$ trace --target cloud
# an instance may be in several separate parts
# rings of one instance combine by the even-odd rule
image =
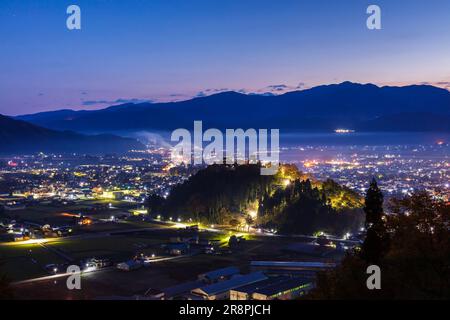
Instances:
[[[193,97],[203,97],[208,96],[210,95],[219,93],[229,91],[234,91],[234,90],[227,88],[209,88],[211,89],[206,89],[201,91],[194,95],[196,96]]]
[[[153,101],[149,99],[141,99],[133,98],[131,99],[118,99],[113,102],[116,103],[122,103],[120,104],[127,103],[150,103]]]
[[[290,85],[282,84],[270,85],[266,87],[260,89],[255,92],[252,93],[256,94],[271,95],[276,95],[299,90],[304,89],[306,85],[304,82],[301,82],[296,85]]]
[[[195,96],[196,97],[204,97],[208,95],[203,91],[198,92]]]
[[[271,91],[285,91],[288,87],[289,86],[282,84],[278,84],[280,85],[270,85],[265,88],[269,89]]]
[[[425,81],[427,82],[421,82],[418,84],[423,85],[427,85],[434,86],[450,90],[450,81],[443,81],[431,82]]]
[[[293,85],[280,84],[270,85],[260,89],[255,90],[247,89],[243,88],[239,89],[221,88],[207,89],[197,92],[193,97],[203,97],[219,93],[228,91],[232,91],[244,94],[251,95],[277,95],[292,91],[300,90],[305,88],[306,84],[303,82],[301,82],[296,85],[292,86]]]
[[[145,99],[140,99],[134,98],[128,99],[118,98],[120,99],[112,100],[87,100],[82,103],[85,106],[90,106],[102,104],[103,105],[123,104],[130,103],[138,104],[139,103],[151,103],[152,101],[153,100]]]
[[[439,81],[441,82],[436,82],[435,85],[440,86],[446,88],[450,88],[450,81]]]

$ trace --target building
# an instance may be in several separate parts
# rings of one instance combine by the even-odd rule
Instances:
[[[231,277],[236,275],[240,272],[238,268],[236,267],[227,267],[225,268],[219,269],[205,273],[198,275],[198,279],[206,283],[213,283],[231,278]]]
[[[262,271],[267,274],[274,275],[290,275],[288,276],[296,275],[302,277],[310,278],[314,278],[317,272],[326,270],[331,269],[336,267],[336,263],[320,262],[312,261],[252,261],[250,265],[252,271]]]
[[[12,234],[12,240],[16,242],[19,241],[23,241],[27,239],[22,233],[16,233]]]
[[[179,284],[171,287],[169,287],[163,290],[165,297],[165,299],[170,300],[175,299],[175,300],[188,295],[191,295],[191,291],[197,288],[204,286],[203,282],[197,280]]]
[[[119,201],[124,199],[124,192],[118,191],[114,191],[116,192],[112,192],[113,197],[115,200],[119,200]]]
[[[138,269],[143,266],[142,265],[142,264],[138,262],[133,260],[131,260],[117,264],[117,269],[125,271],[130,271]]]
[[[190,249],[190,245],[187,243],[170,243],[165,246],[166,251],[171,255],[181,255],[189,253]]]
[[[20,202],[11,202],[4,204],[3,207],[5,211],[9,211],[24,210],[26,208],[25,204],[24,204]]]
[[[201,297],[206,300],[226,300],[230,298],[230,290],[247,285],[249,285],[261,281],[268,279],[262,272],[254,272],[249,274],[240,276],[236,276],[228,280],[223,281],[212,284],[202,287],[194,289],[190,292],[193,294]]]
[[[230,290],[230,300],[290,300],[301,296],[307,293],[313,286],[312,281],[308,279],[292,277],[278,276],[280,277],[271,277],[263,281],[240,287]]]

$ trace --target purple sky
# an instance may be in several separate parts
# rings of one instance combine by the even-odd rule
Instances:
[[[377,1],[351,0],[347,1],[251,0],[229,0],[225,1],[195,0],[186,1],[140,0],[57,0],[1,0],[0,5],[0,114],[14,115],[67,108],[78,109],[94,109],[129,101],[165,101],[180,100],[225,90],[249,92],[282,92],[310,87],[319,84],[349,81],[380,84],[399,85],[424,82],[450,88],[450,0]],[[371,31],[366,28],[366,7],[374,2],[382,8],[382,30]],[[73,3],[80,5],[82,16],[82,30],[70,31],[66,28],[66,8]]]

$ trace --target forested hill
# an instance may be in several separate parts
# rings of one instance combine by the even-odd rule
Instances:
[[[310,180],[309,176],[298,171],[294,165],[282,165],[276,175],[270,176],[260,176],[260,166],[256,164],[245,165],[213,165],[201,170],[182,184],[174,187],[168,198],[164,199],[152,195],[149,199],[149,214],[195,221],[206,223],[217,223],[235,226],[250,224],[273,228],[285,233],[306,233],[311,234],[317,231],[326,231],[336,234],[341,234],[359,228],[364,220],[361,211],[362,199],[359,195],[331,180],[324,182]]]
[[[125,153],[130,150],[135,149],[143,150],[145,146],[136,140],[107,134],[97,135],[86,135],[73,132],[52,130],[41,127],[22,121],[12,119],[12,118],[0,115],[0,154],[19,154],[41,152],[96,154],[121,153]]]

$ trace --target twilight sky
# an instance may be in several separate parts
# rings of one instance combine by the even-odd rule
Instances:
[[[284,91],[347,80],[357,82],[396,85],[424,82],[450,88],[450,1],[446,0],[349,0],[343,1],[327,0],[119,0],[0,0],[0,114],[13,115],[68,108],[89,110],[129,101],[172,101],[227,90],[250,92]],[[371,4],[380,5],[382,12],[382,30],[367,30],[366,25],[366,7]],[[72,3],[81,7],[82,30],[69,31],[66,27],[66,9]]]

